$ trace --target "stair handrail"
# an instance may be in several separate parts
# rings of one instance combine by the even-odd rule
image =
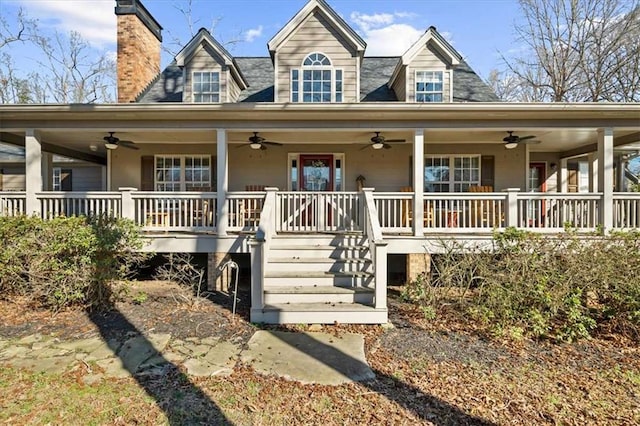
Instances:
[[[251,311],[264,309],[264,274],[268,260],[270,240],[275,233],[276,193],[279,189],[275,187],[267,187],[266,190],[265,200],[260,213],[258,228],[254,237],[249,242],[251,249]]]
[[[375,291],[375,309],[387,309],[386,295],[387,289],[387,242],[383,239],[382,229],[379,222],[377,210],[373,194],[374,188],[363,188],[362,191],[364,210],[364,231],[368,241],[374,269]]]

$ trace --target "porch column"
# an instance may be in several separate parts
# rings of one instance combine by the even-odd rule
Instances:
[[[226,202],[226,198],[228,190],[228,160],[227,137],[226,129],[217,129],[217,218],[216,229],[219,236],[227,236],[228,212],[228,208]]]
[[[40,214],[40,205],[35,193],[43,191],[42,165],[43,161],[42,151],[39,133],[34,129],[27,129],[25,133],[25,180],[26,200],[25,211],[27,215],[31,215],[35,213]]]
[[[560,160],[559,175],[559,192],[564,193],[568,193],[568,159],[564,158]]]
[[[598,192],[602,193],[601,205],[599,210],[600,222],[606,232],[613,227],[613,181],[614,177],[613,170],[614,151],[613,136],[613,128],[605,128],[603,129],[598,129],[597,155],[598,161]]]
[[[599,153],[589,153],[588,156],[589,180],[588,184],[589,188],[589,192],[593,193],[594,192],[598,192],[599,182],[598,174],[599,168],[598,161]]]
[[[424,129],[416,129],[414,133],[413,152],[413,189],[414,193],[413,204],[413,230],[414,236],[424,236],[424,171]]]
[[[43,191],[53,191],[53,154],[44,152],[42,153],[41,174],[43,181]]]

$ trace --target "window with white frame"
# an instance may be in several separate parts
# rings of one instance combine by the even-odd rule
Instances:
[[[415,96],[416,102],[421,102],[425,103],[434,102],[443,102],[444,98],[444,87],[443,83],[444,73],[443,71],[416,71],[415,80],[416,83],[415,88]]]
[[[157,191],[187,191],[196,189],[205,190],[211,190],[212,185],[211,180],[212,172],[211,157],[204,155],[180,156],[176,155],[170,156],[155,156],[155,187]]]
[[[53,168],[52,185],[52,190],[55,191],[59,191],[63,190],[61,184],[62,182],[61,175],[62,177],[61,168],[55,167],[57,168]]]
[[[343,70],[334,68],[329,58],[325,55],[321,53],[312,53],[303,60],[301,68],[295,68],[291,70],[291,102],[316,103],[343,102]]]
[[[429,156],[425,158],[424,173],[424,185],[426,192],[464,192],[468,191],[470,186],[479,185],[481,176],[480,169],[481,159],[480,155],[444,155],[440,156]]]
[[[193,102],[200,103],[211,103],[220,102],[220,73],[216,71],[200,71],[192,73],[192,92]]]

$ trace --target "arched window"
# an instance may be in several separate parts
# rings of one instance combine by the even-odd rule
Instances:
[[[295,68],[291,70],[291,102],[319,103],[338,102],[342,102],[343,96],[343,71],[340,69],[335,69],[327,56],[321,53],[316,52],[310,54],[303,60],[300,68]]]

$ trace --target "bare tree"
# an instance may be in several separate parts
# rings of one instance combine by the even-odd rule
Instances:
[[[65,34],[57,32],[48,37],[38,26],[36,21],[28,17],[21,8],[15,17],[15,23],[11,24],[7,17],[3,15],[0,19],[0,47],[4,48],[0,55],[0,103],[77,103],[112,102],[115,98],[115,86],[116,64],[109,54],[93,47],[76,32]],[[11,49],[20,43],[33,48],[39,53],[35,66],[31,67],[16,63],[12,54],[16,51]]]
[[[535,94],[529,99],[518,100],[551,101],[635,101],[640,95],[638,57],[640,53],[640,8],[637,0],[548,0],[519,0],[524,20],[516,26],[517,40],[526,47],[520,56],[511,59],[505,58],[510,75],[516,76],[521,83],[529,89],[520,94]]]

